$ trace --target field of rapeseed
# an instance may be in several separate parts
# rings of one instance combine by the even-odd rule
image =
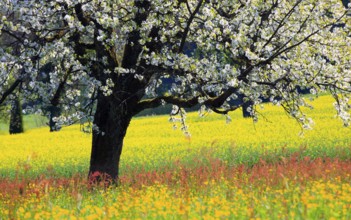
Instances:
[[[187,117],[191,137],[185,137],[180,130],[173,130],[167,116],[158,116],[137,118],[132,121],[126,137],[122,156],[120,186],[116,188],[91,187],[87,182],[86,174],[88,170],[91,136],[80,131],[79,126],[68,127],[57,133],[49,133],[47,127],[28,130],[23,134],[11,136],[6,134],[0,134],[0,219],[171,219],[338,219],[351,219],[351,149],[350,128],[342,127],[341,121],[335,117],[332,100],[329,96],[322,96],[313,102],[314,109],[304,111],[314,119],[314,129],[305,131],[302,136],[300,126],[280,109],[266,104],[261,111],[262,116],[258,123],[253,123],[252,119],[243,119],[239,111],[231,114],[232,122],[227,124],[224,116],[211,114],[201,118],[195,113],[189,113]]]

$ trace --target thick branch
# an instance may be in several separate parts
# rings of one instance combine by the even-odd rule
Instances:
[[[124,51],[122,63],[122,67],[127,68],[132,68],[137,64],[138,58],[140,54],[142,51],[142,47],[140,44],[139,40],[141,39],[140,32],[139,30],[135,30],[131,32],[130,32],[128,36]],[[149,14],[149,11],[151,4],[149,1],[143,0],[145,1],[135,1],[135,6],[139,8],[138,12],[135,15],[134,21],[139,28],[142,24],[142,22],[146,20]]]
[[[60,103],[59,102],[60,97],[64,90],[65,85],[71,72],[72,72],[73,66],[71,66],[66,72],[63,79],[60,83],[53,97],[50,101],[51,105],[56,106]]]
[[[161,105],[162,105],[163,102],[167,102],[165,103],[176,105],[183,108],[190,108],[198,104],[198,97],[190,98],[192,99],[187,99],[171,96],[162,96],[152,99],[148,99],[140,101],[138,105],[137,110],[139,112],[145,109],[151,108],[155,108]]]
[[[76,15],[78,19],[81,23],[84,27],[85,26],[89,25],[90,19],[85,16],[84,17],[84,13],[82,9],[82,5],[83,4],[79,3],[74,6],[74,7]]]
[[[21,82],[21,81],[22,80],[18,79],[0,96],[0,105],[4,102],[9,95],[13,93],[13,92]]]
[[[241,103],[235,106],[232,106],[231,108],[223,110],[216,108],[211,108],[211,110],[218,114],[222,114],[225,115],[232,111],[234,111],[241,107],[242,107],[243,103]]]
[[[141,100],[136,108],[136,114],[141,111],[145,109],[151,108],[155,108],[161,105],[165,102],[169,104],[177,105],[178,106],[184,108],[189,108],[193,107],[198,104],[200,104],[199,101],[200,96],[195,97],[187,99],[182,98],[174,96],[169,96],[165,95],[167,96],[163,96],[152,99]],[[207,100],[202,103],[202,104],[207,106],[212,109],[216,109],[216,110],[222,106],[222,105],[227,99],[229,97],[233,94],[237,92],[237,88],[231,87],[225,91],[221,94],[215,97],[207,99]]]

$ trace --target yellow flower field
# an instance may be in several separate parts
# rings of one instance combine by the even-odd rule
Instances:
[[[322,96],[313,103],[315,110],[305,110],[314,119],[315,125],[313,130],[305,130],[303,136],[300,135],[301,127],[295,120],[288,117],[280,108],[266,104],[261,112],[266,118],[261,118],[258,123],[253,123],[252,119],[242,119],[240,110],[231,114],[232,122],[227,125],[224,116],[211,114],[203,118],[199,117],[197,113],[189,113],[187,119],[191,138],[186,138],[179,129],[174,131],[166,116],[157,116],[137,118],[132,121],[126,137],[121,160],[122,173],[126,166],[131,167],[153,169],[178,160],[185,161],[198,156],[204,148],[210,148],[215,157],[221,158],[229,163],[239,163],[255,162],[257,154],[261,155],[266,151],[270,152],[281,151],[282,148],[288,150],[296,150],[305,146],[310,156],[320,156],[325,153],[329,155],[337,154],[339,149],[351,146],[351,139],[346,137],[350,135],[351,128],[343,128],[341,120],[335,118],[336,113],[332,105],[333,99],[328,96]],[[18,136],[1,135],[0,144],[2,151],[0,155],[0,174],[13,175],[17,168],[23,164],[30,164],[30,171],[38,174],[49,166],[61,174],[65,173],[69,175],[76,172],[86,172],[89,160],[91,136],[80,131],[79,126],[70,126],[57,133],[49,133],[47,127],[30,130]]]
[[[58,205],[53,205],[49,207],[41,205],[42,202],[33,200],[17,209],[16,216],[21,219],[224,219],[231,218],[240,219],[244,218],[261,219],[266,219],[268,216],[273,219],[303,219],[308,218],[347,219],[351,218],[350,201],[351,186],[348,184],[344,184],[338,180],[333,180],[329,182],[313,181],[303,188],[299,187],[285,187],[281,189],[277,189],[268,187],[259,192],[246,189],[241,189],[223,180],[220,184],[214,182],[206,183],[204,186],[210,196],[206,196],[195,193],[181,194],[174,190],[165,186],[160,185],[156,185],[138,190],[124,189],[123,191],[109,190],[79,198],[71,205],[74,207],[63,208]],[[96,197],[104,204],[95,205]],[[33,210],[33,204],[41,204],[36,206],[40,211]],[[82,203],[82,199],[87,201]],[[47,199],[44,195],[43,200]]]
[[[305,131],[302,136],[300,126],[279,108],[268,104],[261,110],[262,116],[258,123],[253,123],[252,119],[242,119],[240,110],[231,114],[232,122],[227,124],[224,116],[210,114],[203,118],[198,117],[196,112],[186,115],[191,137],[185,137],[180,130],[173,130],[167,116],[140,117],[133,120],[126,136],[121,162],[121,185],[116,188],[103,188],[91,189],[87,182],[86,176],[89,162],[91,136],[81,132],[78,125],[67,127],[56,133],[49,133],[46,127],[29,130],[19,135],[0,135],[0,219],[195,219],[351,219],[351,149],[350,128],[342,127],[342,122],[336,118],[331,96],[322,96],[313,102],[315,110],[305,110],[315,121],[314,129]]]

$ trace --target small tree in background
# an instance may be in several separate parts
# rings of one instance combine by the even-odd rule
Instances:
[[[10,118],[9,133],[12,134],[16,134],[23,133],[24,129],[23,128],[23,122],[22,109],[20,100],[19,95],[16,95],[14,99],[11,102]]]

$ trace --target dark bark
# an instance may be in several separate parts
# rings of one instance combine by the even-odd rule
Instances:
[[[60,99],[65,90],[66,83],[72,71],[73,66],[70,66],[66,71],[62,80],[59,84],[51,100],[50,99],[50,104],[47,109],[47,110],[49,114],[49,122],[50,132],[58,131],[62,128],[53,120],[54,117],[58,117],[60,116],[62,111],[60,105]],[[50,82],[50,72],[54,71],[54,67],[53,63],[50,62],[41,67],[40,72],[44,72],[45,74],[44,75],[46,76],[40,76],[41,78],[37,79],[46,83]],[[61,66],[63,66],[63,62],[62,60]]]
[[[0,103],[1,105],[4,101],[5,103],[6,98],[14,92],[16,88],[20,85],[21,81],[22,80],[18,79],[6,90],[5,91],[2,95],[1,93],[0,99]]]
[[[12,101],[12,103],[11,108],[9,132],[10,134],[14,134],[23,133],[23,125],[22,110],[20,100],[18,96]]]
[[[128,102],[119,102],[111,96],[106,97],[100,94],[98,98],[98,101],[94,118],[94,125],[96,125],[99,130],[93,129],[92,150],[91,154],[89,174],[90,181],[93,183],[99,183],[103,182],[107,184],[117,183],[119,170],[119,163],[123,145],[123,140],[130,122],[133,115],[128,110]]]
[[[53,132],[58,131],[62,128],[52,119],[55,117],[59,117],[61,114],[61,108],[58,106],[51,106],[48,108],[49,114],[49,122],[50,132]]]

